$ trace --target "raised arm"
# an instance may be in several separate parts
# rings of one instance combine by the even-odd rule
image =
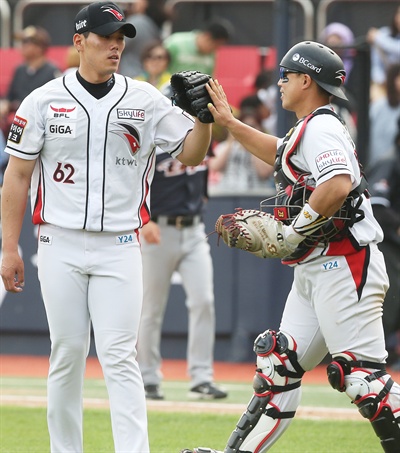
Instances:
[[[211,140],[211,130],[212,132],[211,124],[202,123],[196,117],[193,130],[189,132],[185,139],[183,150],[177,157],[178,160],[185,165],[190,166],[195,166],[200,164],[203,160],[209,148]]]
[[[209,104],[208,108],[212,114],[216,123],[228,129],[235,139],[239,141],[248,151],[268,164],[273,165],[275,160],[278,138],[272,135],[259,131],[235,118],[232,112],[225,93],[222,87],[217,80],[210,80],[208,84],[207,89],[212,99],[213,104]]]

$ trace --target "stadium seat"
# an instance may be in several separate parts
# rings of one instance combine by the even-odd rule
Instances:
[[[223,86],[231,105],[237,108],[242,98],[252,92],[255,78],[260,69],[260,61],[261,63],[259,48],[256,46],[224,46],[217,50],[216,59],[216,63],[214,76]]]

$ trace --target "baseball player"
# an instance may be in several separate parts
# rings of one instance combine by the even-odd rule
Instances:
[[[82,391],[86,358],[89,348],[90,322],[93,326],[97,352],[108,390],[115,452],[149,452],[144,388],[136,357],[136,345],[142,301],[142,267],[138,231],[149,219],[149,188],[154,171],[155,157],[154,150],[157,146],[186,165],[197,165],[203,160],[210,143],[211,127],[185,114],[150,84],[129,79],[116,73],[126,37],[133,38],[136,32],[134,27],[126,22],[120,7],[110,2],[98,2],[84,8],[76,15],[73,42],[80,55],[80,65],[78,71],[52,81],[31,93],[23,102],[17,112],[8,137],[6,150],[11,156],[5,175],[2,196],[3,257],[1,273],[5,289],[18,294],[24,287],[24,264],[18,253],[18,242],[30,185],[33,224],[39,225],[38,250],[38,273],[50,331],[51,351],[48,384],[48,425],[52,452],[82,452]]]
[[[151,221],[141,229],[141,236],[143,267],[144,295],[138,342],[138,360],[145,386],[147,399],[164,399],[159,386],[162,379],[160,346],[162,325],[173,273],[179,271],[187,297],[186,302],[189,320],[187,354],[189,375],[191,379],[189,397],[196,399],[207,399],[224,398],[228,394],[213,383],[213,354],[215,334],[215,320],[212,260],[202,217],[207,189],[207,165],[206,160],[196,167],[183,165],[161,149],[156,149],[155,173],[151,188]]]
[[[341,88],[345,78],[343,62],[332,50],[317,42],[299,42],[289,50],[281,61],[278,85],[283,108],[295,112],[298,122],[283,139],[254,130],[233,117],[223,89],[217,82],[211,82],[209,91],[214,105],[208,105],[218,125],[224,126],[253,154],[275,166],[276,195],[274,208],[275,218],[265,212],[250,211],[222,216],[217,223],[217,228],[226,243],[251,251],[260,257],[280,257],[284,264],[294,266],[294,281],[286,302],[279,331],[266,330],[255,339],[254,348],[257,358],[256,374],[253,382],[254,394],[247,408],[227,442],[225,453],[263,452],[269,450],[288,427],[293,419],[301,398],[301,381],[303,374],[317,366],[329,352],[332,358],[327,368],[328,381],[333,388],[346,394],[357,407],[362,416],[369,420],[386,453],[400,452],[400,387],[385,370],[386,354],[382,323],[382,307],[388,283],[383,256],[376,245],[382,240],[382,231],[373,215],[365,182],[353,143],[346,128],[329,103],[331,95],[346,98]],[[198,448],[194,452],[203,453],[215,450]]]

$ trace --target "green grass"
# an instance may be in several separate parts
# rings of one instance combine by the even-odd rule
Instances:
[[[336,421],[295,419],[287,432],[270,451],[276,453],[382,453],[379,442],[368,422],[360,416],[360,421]],[[198,446],[206,446],[222,450],[240,415],[205,413],[180,413],[158,412],[156,408],[148,411],[150,445],[152,453],[177,453],[183,448],[192,448]],[[49,453],[49,438],[47,430],[45,408],[35,408],[0,406],[0,453]],[[84,453],[110,453],[114,451],[111,430],[109,411],[105,409],[84,409]],[[345,408],[353,407],[346,396],[335,391],[328,385],[303,385],[302,406],[311,406]],[[5,397],[9,395],[33,396],[44,399],[46,395],[46,379],[18,378],[4,377],[0,379],[1,394]],[[233,383],[222,383],[229,392],[229,397],[220,402],[242,404],[244,410],[251,396],[251,384]],[[168,401],[187,401],[188,382],[165,381],[162,386]],[[85,398],[108,399],[104,380],[86,379],[84,393]]]
[[[368,421],[316,421],[295,419],[287,432],[270,451],[276,453],[378,453],[382,451]],[[222,449],[238,418],[233,415],[176,413],[166,413],[149,411],[149,432],[151,453],[177,453],[184,447],[207,446]],[[46,410],[42,408],[2,407],[0,413],[1,417],[0,432],[0,453],[44,453],[49,451],[49,442],[46,424]],[[84,428],[85,432],[84,445],[85,453],[113,453],[113,445],[108,410],[84,410]]]

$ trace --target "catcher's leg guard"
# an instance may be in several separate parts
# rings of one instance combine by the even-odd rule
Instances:
[[[295,411],[282,412],[273,401],[275,393],[287,392],[300,387],[301,381],[304,371],[297,362],[296,344],[292,338],[282,333],[268,330],[258,336],[254,344],[254,350],[257,355],[257,365],[256,374],[253,381],[254,394],[231,436],[224,451],[226,453],[239,453],[260,451],[266,442],[275,431],[280,423],[281,419],[289,419],[294,417]],[[290,371],[286,366],[290,364],[294,371]]]
[[[333,357],[333,362],[327,366],[328,379],[333,388],[341,392],[345,392],[357,406],[362,416],[370,420],[372,426],[376,434],[380,439],[383,450],[387,453],[396,453],[400,452],[400,397],[393,395],[392,402],[390,400],[391,389],[394,382],[385,370],[385,364],[360,360],[356,360],[353,354],[346,352]]]

